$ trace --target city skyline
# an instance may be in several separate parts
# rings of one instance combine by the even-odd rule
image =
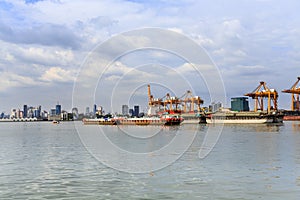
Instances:
[[[51,112],[53,112],[52,114],[58,115],[62,113],[63,112],[68,112],[72,113],[75,109],[80,114],[88,114],[92,113],[95,114],[99,111],[104,113],[106,114],[110,113],[113,114],[117,113],[119,114],[128,115],[130,109],[134,109],[137,105],[138,111],[136,112],[140,112],[139,111],[140,106],[136,104],[130,107],[129,105],[123,105],[119,112],[112,113],[109,111],[107,111],[100,105],[95,104],[91,106],[86,106],[84,110],[80,110],[76,107],[72,107],[70,110],[64,109],[63,105],[62,105],[58,103],[48,109],[45,109],[42,104],[38,105],[39,106],[34,106],[30,104],[24,104],[21,106],[17,106],[4,110],[0,111],[0,114],[4,113],[6,115],[11,115],[12,112],[23,112],[22,115],[25,119],[26,117],[30,118],[34,116],[27,116],[27,111],[32,110],[39,110],[40,114],[42,112],[47,112],[47,114],[51,114]],[[127,111],[125,114],[123,111],[123,106],[127,106]],[[93,111],[89,109],[93,107]],[[142,110],[143,113],[146,110]],[[33,117],[36,117],[36,113],[35,116]]]

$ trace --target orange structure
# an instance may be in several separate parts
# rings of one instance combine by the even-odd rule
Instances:
[[[204,103],[204,101],[198,96],[193,96],[192,92],[189,89],[184,95],[184,99],[181,100],[181,101],[183,104],[183,112],[186,113],[191,112],[189,113],[194,113],[195,108],[195,104],[197,108],[197,112],[200,112],[201,110],[201,109],[200,105]]]
[[[148,100],[149,98],[148,103],[148,105],[151,106],[163,106],[164,104],[162,100],[162,99],[157,98],[155,99],[151,93],[151,89],[149,84],[148,87]]]
[[[298,79],[293,85],[290,89],[283,90],[282,92],[287,93],[291,93],[291,99],[292,97],[291,102],[292,100],[291,105],[291,110],[294,111],[300,110],[299,93],[300,95],[300,87],[297,87],[297,86],[300,81],[300,77],[298,77]]]
[[[170,96],[169,92],[168,94],[167,92],[165,100],[163,101],[164,105],[164,111],[166,111],[170,113],[181,113],[181,103],[180,99],[175,96]]]
[[[267,98],[268,100],[268,104],[267,109],[268,113],[271,113],[271,110],[277,110],[277,104],[278,94],[276,90],[274,89],[270,89],[267,87],[265,82],[261,81],[260,84],[253,92],[245,94],[245,96],[253,97],[251,98],[255,100],[255,102],[254,111],[256,112],[259,110],[264,111],[264,98]],[[273,106],[272,104],[273,102]]]
[[[203,100],[198,96],[193,96],[192,92],[189,90],[180,98],[179,98],[175,96],[171,96],[168,92],[165,97],[161,98],[154,98],[152,94],[151,93],[150,85],[148,85],[148,100],[149,98],[148,105],[151,106],[160,108],[163,107],[164,112],[167,112],[171,114],[174,113],[193,113],[196,105],[196,107],[198,112],[202,111],[200,105],[203,104]]]

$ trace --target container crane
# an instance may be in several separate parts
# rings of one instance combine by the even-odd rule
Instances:
[[[286,89],[281,92],[287,93],[291,93],[291,110],[294,111],[300,110],[300,103],[299,98],[300,90],[300,86],[297,87],[297,86],[300,81],[300,77],[298,77],[298,79],[293,85],[290,89]]]
[[[268,100],[268,105],[267,110],[270,115],[272,109],[273,110],[277,110],[277,104],[278,94],[276,90],[274,89],[270,89],[267,87],[265,82],[261,81],[260,84],[253,92],[245,94],[245,96],[248,96],[255,100],[255,104],[254,111],[256,112],[259,110],[264,111],[264,101],[263,103],[264,98],[267,98]],[[273,107],[271,104],[273,101]]]
[[[162,100],[163,99],[158,98],[154,98],[152,94],[151,93],[151,89],[149,84],[148,87],[148,105],[151,106],[163,106],[164,104]]]
[[[204,102],[199,96],[193,96],[192,92],[189,90],[181,97],[179,98],[175,96],[171,96],[168,92],[164,97],[160,98],[154,98],[152,94],[151,93],[151,89],[149,84],[148,86],[148,104],[150,109],[148,110],[152,110],[161,111],[161,107],[163,107],[163,112],[167,112],[171,114],[178,113],[183,113],[194,112],[196,106],[198,113],[200,113],[201,109],[200,105]],[[153,113],[152,111],[149,113]]]
[[[167,92],[165,100],[163,101],[164,105],[164,110],[172,114],[173,113],[181,113],[180,107],[181,109],[181,103],[180,99],[175,96],[170,96],[169,92],[168,94]]]
[[[189,112],[193,113],[195,109],[194,107],[196,103],[197,110],[199,114],[201,111],[201,107],[199,106],[205,102],[198,96],[193,96],[192,92],[189,90],[182,96],[185,98],[180,101],[183,103],[183,112],[185,113]]]

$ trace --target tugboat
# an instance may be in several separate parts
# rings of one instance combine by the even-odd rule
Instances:
[[[163,115],[161,119],[165,121],[164,125],[180,125],[180,123],[184,121],[184,119],[178,115]]]
[[[59,124],[60,122],[61,121],[53,120],[52,123],[55,124]]]

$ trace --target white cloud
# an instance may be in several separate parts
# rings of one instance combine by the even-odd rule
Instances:
[[[198,72],[202,73],[205,72],[211,72],[217,69],[216,68],[216,67],[212,65],[206,64],[201,64],[188,63],[184,63],[184,64],[176,68],[176,72],[177,72],[184,75],[193,74],[197,73]]]
[[[27,48],[19,48],[19,52],[17,52],[21,58],[22,59],[26,60],[31,63],[41,63],[53,65],[57,64],[66,65],[70,63],[71,63],[74,58],[73,52],[69,50],[65,50],[57,48],[51,48],[33,47],[29,47]]]
[[[52,82],[69,82],[74,81],[75,77],[75,71],[65,70],[59,67],[51,67],[51,68],[45,71],[45,72],[40,78],[41,81]]]
[[[22,76],[14,73],[8,72],[1,72],[0,75],[0,91],[6,91],[12,88],[19,87],[23,87],[35,85],[37,83],[31,78],[26,76]]]

